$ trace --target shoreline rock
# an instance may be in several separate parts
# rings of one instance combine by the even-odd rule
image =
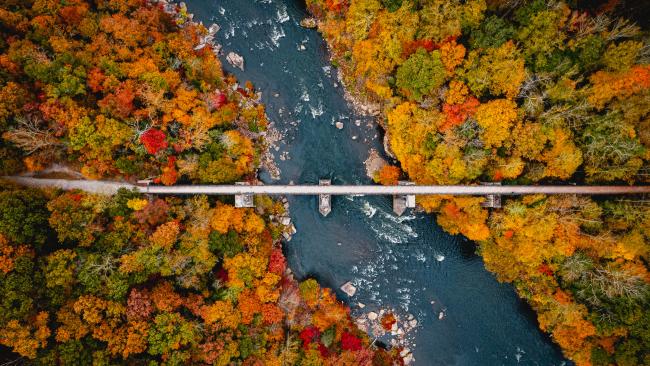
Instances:
[[[388,165],[385,159],[382,158],[379,153],[376,149],[372,148],[369,153],[368,158],[364,162],[367,178],[374,179],[376,173],[380,170],[386,165]]]
[[[313,29],[317,28],[318,24],[317,20],[316,19],[312,17],[307,17],[309,18],[305,18],[300,21],[300,26],[301,26],[308,29]]]

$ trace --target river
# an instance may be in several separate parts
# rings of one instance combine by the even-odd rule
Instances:
[[[390,197],[333,197],[333,212],[325,219],[319,215],[315,197],[290,197],[291,215],[298,231],[284,249],[290,266],[299,278],[314,277],[323,285],[337,289],[337,296],[351,306],[353,315],[383,308],[395,308],[400,315],[413,314],[418,322],[418,327],[407,336],[418,365],[568,365],[557,347],[539,330],[532,310],[516,296],[512,286],[498,283],[493,275],[486,270],[472,242],[443,232],[432,216],[408,212],[399,219],[392,214]],[[281,171],[280,181],[272,181],[267,173],[261,172],[264,182],[315,184],[321,177],[331,177],[334,184],[368,184],[363,164],[371,147],[382,151],[380,132],[370,119],[355,115],[343,98],[342,86],[337,83],[336,70],[330,67],[325,43],[316,31],[301,28],[298,23],[305,15],[304,5],[297,0],[188,0],[189,11],[206,24],[215,22],[221,26],[216,38],[226,53],[233,51],[245,57],[245,71],[234,69],[224,61],[224,68],[237,76],[240,81],[250,80],[262,92],[268,115],[285,137],[274,152],[276,162]],[[352,299],[337,288],[350,279],[358,289]],[[334,126],[336,120],[345,123],[341,131]],[[357,303],[366,304],[362,310]]]

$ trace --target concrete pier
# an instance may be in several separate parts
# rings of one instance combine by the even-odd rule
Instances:
[[[406,195],[393,195],[393,211],[397,216],[401,216],[405,212],[407,208],[415,208],[416,204],[415,195],[411,194]],[[398,184],[400,186],[413,186],[414,184],[413,182],[405,181],[399,181]]]
[[[241,208],[246,207],[255,207],[254,200],[254,196],[251,194],[245,193],[247,194],[239,194],[235,195],[235,207]],[[245,182],[237,182],[236,185],[243,186],[249,186],[249,183]]]
[[[324,217],[328,215],[331,211],[331,195],[329,194],[319,194],[318,205],[319,203],[319,211]],[[331,180],[329,179],[322,179],[320,180],[319,181],[319,186],[330,186],[331,184]]]

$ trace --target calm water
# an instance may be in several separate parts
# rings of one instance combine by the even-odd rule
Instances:
[[[534,315],[528,307],[518,299],[511,286],[498,283],[492,274],[486,271],[473,243],[444,233],[430,216],[408,213],[400,219],[392,214],[389,197],[334,197],[333,211],[328,218],[320,218],[315,197],[290,197],[292,216],[299,233],[285,247],[290,266],[299,277],[315,276],[323,285],[336,288],[350,279],[358,287],[357,293],[352,299],[337,289],[339,298],[351,305],[354,314],[384,307],[396,308],[400,314],[413,313],[419,322],[417,332],[411,333],[416,365],[561,365],[565,360],[548,338],[538,330]],[[187,5],[198,21],[218,23],[222,28],[216,37],[226,52],[233,51],[245,56],[245,73],[224,63],[225,68],[236,75],[240,81],[251,80],[262,92],[269,116],[286,136],[275,155],[282,174],[279,182],[316,183],[320,177],[332,177],[334,184],[367,184],[363,164],[371,147],[381,150],[379,132],[368,120],[354,114],[343,99],[341,86],[337,84],[335,70],[330,68],[324,43],[316,31],[301,28],[298,23],[306,13],[298,0],[188,0]],[[341,121],[346,125],[342,131],[335,128],[334,121]],[[440,310],[447,315],[441,320],[437,319]],[[360,302],[367,305],[363,311],[356,306]],[[262,173],[263,179],[270,183],[269,175]],[[353,122],[361,120],[360,127]]]

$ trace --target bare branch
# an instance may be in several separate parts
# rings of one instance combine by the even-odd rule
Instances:
[[[613,24],[612,28],[607,32],[607,41],[611,41],[623,38],[632,38],[638,36],[640,33],[640,28],[635,24],[626,19],[622,18],[618,18]]]
[[[23,150],[29,155],[39,150],[64,145],[56,138],[52,129],[42,127],[45,123],[39,118],[33,115],[27,116],[20,116],[15,119],[17,126],[13,129],[4,133],[2,137],[11,142]]]

